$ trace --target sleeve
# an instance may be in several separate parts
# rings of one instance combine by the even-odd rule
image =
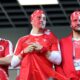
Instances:
[[[20,38],[17,43],[15,48],[14,55],[11,61],[11,66],[13,67],[17,67],[20,63],[21,61],[18,56],[20,54],[22,50],[22,40]]]
[[[18,56],[14,55],[11,61],[11,66],[13,67],[17,67],[20,63],[21,61]]]
[[[52,39],[50,39],[52,43],[50,49],[49,57],[48,58],[51,62],[55,64],[60,65],[61,61],[61,54],[59,42],[57,38],[54,34],[51,33],[50,38]]]
[[[22,39],[19,39],[17,43],[14,51],[14,55],[17,55],[21,53],[22,49]]]
[[[13,54],[13,46],[10,40],[7,40],[6,42],[7,44],[5,50],[5,55],[4,56],[14,55]]]
[[[59,51],[59,42],[57,37],[51,32],[50,34],[50,38],[51,44],[52,44],[50,49],[52,50],[50,51]]]
[[[62,66],[63,65],[63,60],[62,61],[60,65],[55,65],[55,70],[61,74],[65,76],[65,74],[63,70],[63,66]],[[62,49],[62,41],[60,40],[60,49]],[[64,57],[62,56],[62,51],[61,52],[61,56]],[[62,58],[63,59],[63,58]]]
[[[12,67],[16,67],[20,64],[21,60],[22,59],[19,59],[18,55],[22,53],[23,51],[22,47],[23,39],[19,39],[17,43],[15,48],[14,55],[11,61],[11,65]]]

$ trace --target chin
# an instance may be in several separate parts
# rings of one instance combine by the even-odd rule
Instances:
[[[80,33],[80,29],[75,29],[74,31],[78,33]]]
[[[46,28],[44,27],[46,26],[42,26],[42,29]]]
[[[45,29],[45,27],[42,27],[42,29]]]
[[[45,29],[45,27],[40,27],[40,29]]]

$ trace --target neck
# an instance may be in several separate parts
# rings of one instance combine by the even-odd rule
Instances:
[[[43,34],[43,30],[39,29],[40,28],[33,27],[31,31],[31,34]]]
[[[79,39],[80,37],[80,31],[74,31],[73,29],[73,38]]]

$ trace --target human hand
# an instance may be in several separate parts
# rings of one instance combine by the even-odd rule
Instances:
[[[28,47],[24,48],[23,53],[25,53],[32,52],[34,49],[35,48],[33,44],[30,44]]]
[[[44,47],[40,44],[38,43],[33,43],[32,45],[34,46],[35,50],[40,50]]]

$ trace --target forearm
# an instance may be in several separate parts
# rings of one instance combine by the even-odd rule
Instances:
[[[53,52],[48,52],[47,55],[48,60],[55,64],[59,65],[61,62],[61,55],[60,51],[51,51]]]
[[[14,67],[18,66],[20,64],[22,57],[21,55],[16,55],[18,56],[14,55],[11,61],[11,66]]]
[[[11,62],[12,56],[10,56],[12,55],[0,58],[0,64],[7,65],[5,64],[10,64]]]

